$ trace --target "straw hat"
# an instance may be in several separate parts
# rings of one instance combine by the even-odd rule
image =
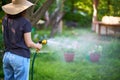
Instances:
[[[12,0],[12,2],[3,6],[2,7],[3,11],[8,14],[13,15],[17,14],[25,10],[33,5],[34,5],[34,4],[26,0]]]

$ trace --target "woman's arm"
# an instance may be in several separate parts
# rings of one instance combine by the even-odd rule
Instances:
[[[29,33],[24,33],[24,38],[25,42],[28,47],[35,48],[40,50],[42,48],[42,44],[37,43],[37,44],[33,42],[31,36],[31,32],[27,32]]]

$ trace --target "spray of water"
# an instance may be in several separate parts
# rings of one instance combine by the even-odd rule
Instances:
[[[73,51],[75,51],[76,50],[78,46],[78,42],[77,41],[73,41],[73,40],[67,38],[63,39],[59,38],[51,38],[53,39],[48,39],[47,42],[47,47],[51,49],[49,50],[52,50],[54,53],[54,50],[57,55],[57,57],[58,55],[63,62],[64,60],[64,53],[70,51],[68,52]]]
[[[82,57],[86,57],[84,56],[89,55],[89,51],[93,49],[92,46],[93,46],[97,43],[92,39],[94,38],[90,38],[83,36],[85,37],[71,38],[62,37],[58,38],[51,38],[47,40],[47,47],[49,48],[48,51],[49,52],[50,51],[55,52],[59,56],[63,57],[63,53],[67,52],[68,50],[70,53],[71,50],[74,51],[76,59],[78,58],[79,59]]]
[[[48,42],[48,44],[46,44],[52,48],[64,49],[65,50],[76,49],[78,46],[78,41],[74,41],[70,39],[49,39]]]

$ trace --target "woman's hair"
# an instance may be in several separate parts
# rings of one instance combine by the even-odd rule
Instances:
[[[7,14],[7,17],[13,19],[18,18],[22,16],[25,16],[26,12],[26,10],[18,14],[14,15]]]

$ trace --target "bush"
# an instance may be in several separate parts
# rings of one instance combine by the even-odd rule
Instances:
[[[67,21],[72,21],[76,22],[81,26],[86,26],[91,23],[91,17],[87,15],[83,15],[79,13],[75,13],[67,12],[64,16],[64,20]]]
[[[2,64],[2,59],[4,48],[3,38],[1,28],[0,31],[0,65],[3,65]],[[2,66],[0,66],[0,78],[4,76],[3,75]],[[1,23],[0,25],[1,27]]]

